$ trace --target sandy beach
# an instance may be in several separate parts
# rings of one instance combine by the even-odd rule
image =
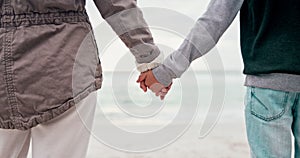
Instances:
[[[191,126],[183,136],[182,136],[173,143],[159,150],[146,153],[138,153],[140,154],[122,152],[111,148],[105,145],[98,140],[97,135],[91,138],[88,154],[88,158],[246,158],[250,157],[250,153],[248,145],[244,120],[244,103],[245,87],[242,86],[243,82],[243,77],[240,74],[227,76],[228,79],[226,83],[226,95],[222,112],[220,117],[217,123],[211,132],[205,138],[199,138],[201,125],[210,103],[210,95],[211,89],[205,79],[199,79],[201,81],[199,85],[200,89],[200,94],[199,98],[201,101],[198,113]],[[99,96],[102,99],[101,108],[115,109],[110,111],[104,111],[104,113],[115,121],[120,122],[120,126],[125,126],[126,120],[112,101],[115,100],[111,96],[112,92],[111,87],[108,86],[103,88]],[[163,121],[172,120],[172,107],[179,107],[178,97],[180,92],[175,83],[172,91],[171,91],[167,99],[168,105],[165,110],[167,110],[169,106],[171,110],[164,113],[164,111],[160,112],[161,117],[156,120],[143,121],[149,124],[149,127],[157,121]],[[97,118],[98,111],[96,113],[96,119],[94,129],[96,129],[96,133],[101,133],[101,129],[105,129],[101,123],[101,118]],[[127,98],[119,99],[124,103],[129,102]],[[192,84],[189,89],[195,89]],[[200,74],[202,78],[206,78],[206,76]],[[135,90],[139,93],[139,88]],[[121,94],[126,94],[123,90]],[[133,89],[137,87],[134,84]],[[133,122],[133,126],[135,124],[140,125]],[[188,91],[183,93],[189,93]],[[142,143],[147,143],[147,141]]]
[[[176,141],[166,147],[159,150],[147,153],[129,153],[121,152],[104,145],[92,136],[88,153],[88,158],[245,158],[250,157],[249,149],[246,138],[246,134],[243,115],[241,110],[241,115],[237,116],[238,115],[233,116],[228,113],[224,112],[223,113],[214,129],[204,138],[199,138],[199,132],[201,125],[196,123],[194,123],[186,133]]]

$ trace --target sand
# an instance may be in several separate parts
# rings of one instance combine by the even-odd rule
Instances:
[[[90,142],[88,153],[88,158],[245,158],[250,157],[249,148],[247,143],[243,112],[239,111],[241,112],[238,116],[236,111],[234,116],[230,113],[223,112],[218,122],[215,127],[207,136],[203,138],[199,138],[199,128],[201,125],[197,123],[193,123],[189,130],[185,134],[172,144],[160,150],[152,152],[146,153],[129,153],[121,152],[104,145],[98,141],[93,136]]]

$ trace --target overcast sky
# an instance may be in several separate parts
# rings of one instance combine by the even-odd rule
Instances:
[[[189,19],[193,19],[195,21],[199,18],[206,9],[206,8],[210,0],[185,0],[187,1],[179,0],[138,0],[138,6],[143,10],[145,10],[144,16],[147,22],[152,18],[157,18],[155,19],[160,20],[160,16],[157,14],[153,15],[150,10],[149,13],[149,7],[167,9],[171,12],[176,12],[185,16]],[[238,15],[233,23],[230,27],[225,33],[217,45],[218,52],[221,57],[226,71],[242,71],[242,63],[239,44],[239,17]],[[105,33],[97,31],[95,33],[98,45],[101,51],[101,59],[104,71],[112,71],[116,69],[116,64],[121,60],[124,55],[128,53],[128,49],[124,45],[119,39],[115,40],[108,45],[104,45],[100,43],[102,39],[108,38],[106,29],[101,29],[106,31]],[[150,27],[153,34],[155,42],[160,45],[164,45],[173,49],[174,50],[178,48],[184,38],[174,32],[166,31],[155,28],[151,28],[151,26],[155,24],[148,23]],[[94,28],[101,28],[106,25],[99,13],[92,0],[87,0],[87,8],[90,19]],[[206,70],[207,68],[205,62],[201,58],[192,64],[192,68],[198,70]],[[178,26],[183,26],[184,20],[174,17],[170,17],[171,20],[175,21]],[[133,58],[129,62],[133,63],[134,62]],[[172,53],[171,52],[163,52],[166,54]],[[109,28],[110,32],[112,30]]]

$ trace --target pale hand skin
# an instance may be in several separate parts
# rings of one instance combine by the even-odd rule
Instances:
[[[146,92],[148,87],[155,95],[160,97],[161,100],[163,100],[170,89],[172,84],[171,84],[167,87],[166,87],[157,81],[157,80],[154,76],[152,72],[152,70],[151,70],[141,73],[137,81],[137,83],[140,83],[140,88],[145,92]]]

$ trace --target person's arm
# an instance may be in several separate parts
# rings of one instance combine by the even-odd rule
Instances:
[[[162,62],[163,58],[158,48],[154,43],[153,38],[147,24],[144,19],[141,10],[137,7],[136,0],[94,0],[94,4],[95,3],[102,16],[108,23],[117,34],[120,38],[130,50],[135,57],[137,65],[137,69],[141,72],[143,72],[158,66]]]
[[[243,3],[243,0],[212,0],[209,5],[207,10],[197,21],[197,22],[187,37],[177,51],[173,52],[171,55],[166,58],[162,65],[153,70],[153,74],[158,81],[165,86],[169,86],[172,81],[172,79],[180,77],[188,68],[192,61],[202,56],[212,49],[215,46],[219,39],[230,25],[236,16],[240,9]]]

